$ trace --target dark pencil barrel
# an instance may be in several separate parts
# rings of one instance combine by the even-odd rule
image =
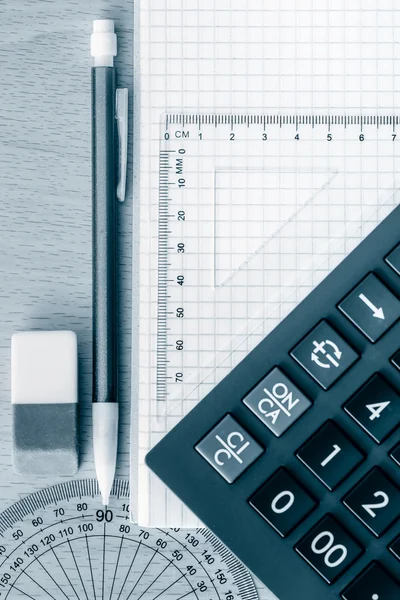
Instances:
[[[117,402],[117,276],[116,233],[116,166],[115,70],[111,67],[97,67],[92,69],[92,201],[93,237],[92,241],[93,261],[93,402]]]

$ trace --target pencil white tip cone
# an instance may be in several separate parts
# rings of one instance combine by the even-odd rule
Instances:
[[[93,411],[92,415],[93,421],[93,439],[94,457],[96,473],[103,504],[108,505],[115,474],[117,454],[118,430],[118,403],[114,402],[100,403],[93,403]]]

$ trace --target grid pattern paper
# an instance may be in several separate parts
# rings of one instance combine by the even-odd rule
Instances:
[[[138,420],[132,432],[134,458],[138,455],[139,471],[132,460],[132,488],[139,490],[138,520],[142,525],[195,526],[198,521],[143,466],[146,452],[263,338],[371,229],[396,203],[399,150],[391,135],[397,128],[384,120],[397,106],[399,93],[395,86],[397,46],[395,31],[400,15],[394,0],[341,2],[286,0],[266,5],[261,1],[198,1],[186,5],[182,1],[154,0],[143,5],[140,12],[141,126],[141,211],[139,391]],[[160,192],[160,151],[174,153],[185,149],[185,191],[178,197],[176,186],[171,186],[170,213],[178,210],[183,201],[188,217],[185,223],[185,242],[191,245],[190,251],[169,261],[169,275],[192,272],[192,286],[179,291],[185,307],[185,319],[168,319],[170,341],[184,340],[184,352],[167,352],[171,373],[186,372],[183,385],[168,385],[168,401],[157,402],[158,257]],[[283,115],[382,115],[385,125],[318,126],[268,125],[268,142],[263,144],[261,126],[234,125],[235,142],[229,141],[230,125],[204,129],[204,139],[200,142],[196,123],[184,127],[194,135],[187,140],[165,139],[165,131],[175,132],[174,114],[278,114]],[[183,234],[172,221],[167,245],[174,247]],[[169,310],[177,307],[178,296],[170,295]],[[297,128],[301,139],[293,141]],[[326,141],[329,131],[334,139]],[[166,111],[172,118],[167,124]]]

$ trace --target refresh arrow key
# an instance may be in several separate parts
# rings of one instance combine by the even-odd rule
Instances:
[[[339,303],[338,307],[353,324],[373,343],[377,341],[400,317],[400,301],[380,280],[376,275],[371,273],[364,279]]]
[[[293,358],[316,380],[322,388],[327,389],[358,359],[358,355],[339,334],[339,333],[330,326],[327,321],[321,321],[290,353]]]

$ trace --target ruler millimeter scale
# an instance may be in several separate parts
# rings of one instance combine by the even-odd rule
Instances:
[[[167,114],[165,117],[165,129],[167,133],[170,125],[198,125],[200,129],[202,125],[213,125],[217,127],[221,125],[229,125],[233,126],[237,125],[258,126],[262,125],[264,129],[270,125],[279,125],[280,127],[289,125],[297,127],[300,126],[324,126],[329,128],[332,126],[357,126],[361,128],[364,126],[391,126],[394,128],[399,125],[400,119],[399,115],[369,115],[351,114],[347,115],[343,114],[306,114],[302,115],[290,114],[265,114],[259,115],[237,114],[177,114]]]
[[[395,205],[396,175],[400,167],[397,132],[400,118],[396,115],[196,114],[168,114],[161,117],[158,169],[149,183],[151,206],[145,215],[145,235],[151,234],[152,242],[142,269],[150,272],[150,291],[141,304],[142,323],[151,334],[151,341],[142,344],[140,363],[143,373],[140,388],[139,430],[143,434],[139,452],[140,466],[146,452],[232,369]],[[144,484],[152,476],[144,470],[140,484],[144,490],[138,507],[147,505],[145,522],[186,525],[197,524],[158,483]],[[166,502],[149,510],[150,488],[166,495]]]

